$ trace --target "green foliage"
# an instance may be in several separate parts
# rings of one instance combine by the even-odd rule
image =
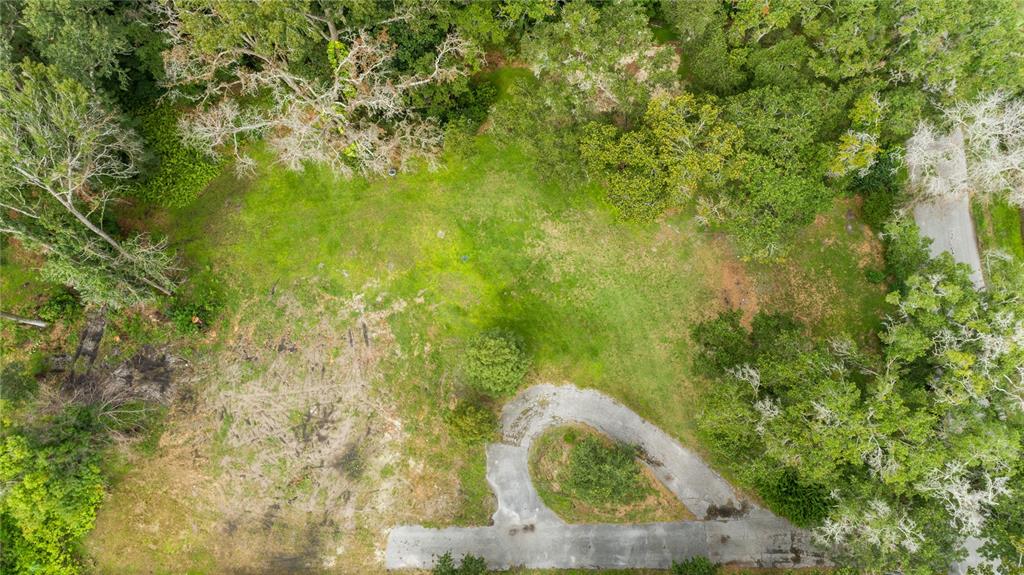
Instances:
[[[33,396],[38,388],[36,377],[41,370],[30,364],[28,365],[22,362],[10,362],[3,366],[0,376],[0,395],[8,407],[13,407]]]
[[[485,575],[487,571],[486,563],[482,557],[467,555],[463,556],[457,565],[450,552],[447,552],[439,557],[436,564],[431,573],[434,575]]]
[[[765,470],[757,479],[757,491],[771,508],[801,527],[813,527],[821,524],[831,510],[828,491],[821,486],[807,485],[803,483],[792,469],[774,470]]]
[[[719,572],[719,567],[708,559],[704,557],[694,557],[681,562],[673,562],[671,569],[671,575],[717,575]]]
[[[164,207],[180,208],[192,203],[220,171],[219,164],[197,149],[189,147],[182,142],[178,126],[178,112],[168,105],[162,105],[140,117],[139,133],[143,137],[150,160],[144,163],[143,175],[132,188],[132,194],[148,202]]]
[[[216,319],[224,307],[226,302],[225,294],[214,277],[207,273],[198,273],[191,278],[189,283],[178,290],[167,309],[167,315],[180,332],[187,334],[201,332],[209,328]]]
[[[736,172],[731,161],[742,141],[742,135],[737,127],[720,119],[721,112],[713,100],[684,93],[676,97],[656,96],[649,102],[641,124],[635,131],[621,132],[611,125],[593,123],[587,126],[580,143],[580,152],[590,167],[606,184],[608,198],[623,218],[640,221],[653,219],[669,206],[676,206],[691,198],[699,191],[709,193]]]
[[[43,438],[12,427],[9,421],[2,422],[4,432],[0,452],[0,480],[5,486],[0,502],[0,543],[5,551],[0,556],[0,566],[4,573],[68,575],[81,571],[73,553],[76,542],[92,528],[97,507],[103,497],[103,481],[99,467],[100,460],[90,437],[95,432],[96,420],[88,410],[71,408],[49,424],[48,432]]]
[[[839,337],[823,343],[807,339],[790,320],[756,320],[748,333],[733,314],[712,320],[693,332],[715,381],[704,397],[699,423],[701,436],[718,461],[759,492],[771,508],[802,526],[820,526],[825,542],[836,545],[835,557],[846,565],[869,570],[927,573],[946,568],[962,551],[956,543],[978,528],[977,516],[999,518],[991,502],[1005,492],[1001,486],[1017,474],[1004,463],[1018,460],[1021,448],[1021,388],[1011,379],[1024,361],[1024,349],[1014,335],[1024,314],[1021,301],[1024,267],[1005,259],[995,277],[1003,278],[983,292],[975,291],[966,266],[956,265],[948,255],[929,260],[912,226],[891,241],[901,254],[901,288],[886,297],[896,311],[879,336],[882,348],[877,356]]]
[[[498,427],[498,422],[493,410],[482,405],[464,400],[458,403],[456,407],[445,414],[445,421],[448,425],[449,433],[458,441],[467,445],[483,444],[494,438]]]
[[[154,290],[168,295],[175,285],[169,274],[171,256],[161,245],[153,245],[143,234],[119,240],[102,219],[119,188],[117,184],[135,173],[134,160],[139,148],[132,134],[121,127],[115,114],[104,109],[104,101],[81,84],[62,76],[57,69],[25,60],[14,70],[0,68],[0,177],[0,200],[8,207],[0,212],[0,223],[6,233],[18,238],[27,248],[47,255],[41,274],[45,279],[74,288],[84,302],[120,308],[152,297]]]
[[[904,291],[907,278],[923,269],[930,257],[928,249],[931,240],[920,235],[919,231],[915,223],[907,218],[898,217],[889,220],[884,227],[886,274],[893,279],[893,287],[900,291]]]
[[[883,231],[887,222],[894,216],[897,208],[904,200],[903,192],[905,176],[899,151],[894,149],[881,153],[877,162],[863,174],[859,174],[852,179],[849,188],[851,192],[860,195],[863,200],[861,215],[864,222],[877,232]]]
[[[37,314],[40,318],[50,322],[63,321],[70,321],[79,316],[82,310],[82,304],[78,297],[72,292],[66,289],[63,289],[51,295],[43,305],[39,309]]]
[[[552,181],[569,182],[582,178],[582,168],[579,156],[579,140],[581,131],[570,102],[565,96],[566,88],[558,83],[542,83],[531,79],[515,79],[504,98],[497,103],[492,114],[493,130],[497,137],[521,143],[535,160],[538,171],[544,177]]]
[[[644,481],[641,471],[637,449],[632,446],[614,443],[610,445],[598,437],[588,435],[578,440],[573,446],[569,458],[569,465],[564,481],[563,491],[586,503],[599,506],[613,504],[627,504],[635,501],[643,491]]]
[[[1017,472],[1014,480],[1009,486],[1010,491],[998,500],[993,511],[993,516],[986,524],[982,538],[984,542],[981,553],[985,558],[1002,560],[1001,572],[1010,575],[1021,575],[1024,571],[1024,497],[1020,497],[1024,490],[1024,459],[1018,459],[1017,464]]]
[[[495,396],[507,395],[515,392],[523,380],[531,364],[521,338],[508,330],[496,329],[481,334],[471,341],[465,353],[463,368],[467,383],[476,390]]]
[[[652,91],[674,85],[677,80],[673,50],[656,44],[643,7],[636,0],[615,0],[597,5],[586,2],[571,2],[562,7],[559,20],[538,23],[522,42],[522,52],[543,81],[564,83],[570,89],[565,93],[577,114],[616,112],[631,116],[642,112]]]

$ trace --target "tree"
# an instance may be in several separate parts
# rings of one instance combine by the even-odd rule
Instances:
[[[1006,530],[1016,518],[1005,502],[1014,484],[1022,446],[1024,411],[1024,313],[1021,264],[1002,259],[990,273],[998,280],[987,292],[976,292],[966,269],[947,256],[922,262],[906,280],[904,288],[887,296],[896,309],[880,336],[882,348],[878,357],[839,337],[826,342],[810,341],[796,324],[759,315],[748,333],[731,315],[701,326],[694,334],[717,378],[700,415],[700,430],[711,450],[745,482],[757,488],[771,507],[799,522],[812,518],[820,541],[833,549],[834,558],[866,572],[930,573],[944,569],[961,554],[964,538],[979,536],[993,519]],[[808,515],[786,502],[799,502],[803,507],[817,499],[825,504],[824,513]],[[794,496],[780,498],[773,486],[788,474]],[[994,509],[1008,509],[1003,520]]]
[[[54,68],[26,61],[19,66],[19,74],[0,72],[0,204],[0,228],[47,255],[45,274],[80,291],[89,302],[122,305],[143,299],[153,291],[169,295],[175,284],[167,275],[171,260],[161,244],[153,244],[140,235],[121,242],[102,228],[105,210],[118,191],[118,183],[134,175],[139,146],[132,134],[119,126],[118,119],[77,82],[60,77]]]
[[[729,178],[737,176],[737,166],[731,162],[742,144],[742,132],[734,125],[721,119],[721,111],[714,98],[698,98],[690,94],[685,93],[674,97],[663,95],[652,98],[648,105],[640,126],[633,131],[621,132],[611,125],[592,123],[586,129],[580,147],[581,153],[595,175],[599,176],[607,185],[609,199],[624,218],[638,220],[648,220],[658,215],[669,205],[679,205],[693,198],[699,193],[708,194],[722,186]]]
[[[472,387],[489,394],[498,396],[513,393],[522,382],[529,368],[530,363],[522,342],[516,335],[504,330],[491,330],[480,335],[471,342],[465,356],[464,369],[468,384]]]
[[[414,61],[403,67],[414,69],[403,73],[400,59],[413,56],[391,41],[384,22],[414,21],[422,8],[412,2],[373,26],[347,27],[348,18],[359,19],[341,5],[306,2],[265,2],[253,5],[224,0],[177,0],[166,4],[166,31],[173,47],[165,53],[165,75],[174,95],[192,101],[197,109],[182,120],[186,141],[211,153],[225,145],[240,159],[238,165],[243,171],[253,166],[239,146],[245,136],[264,136],[286,166],[299,170],[306,161],[325,163],[340,174],[362,173],[379,174],[404,167],[412,157],[432,157],[440,150],[441,134],[436,125],[419,117],[406,100],[413,91],[437,83],[447,82],[467,74],[467,64],[479,52],[456,31],[449,33],[432,49],[426,69],[418,70]]]
[[[73,553],[75,543],[92,528],[97,508],[103,497],[103,480],[100,472],[98,455],[89,443],[89,428],[93,423],[87,411],[73,408],[59,417],[64,420],[54,422],[47,434],[32,433],[15,427],[7,420],[0,421],[0,483],[4,486],[0,501],[0,543],[4,551],[0,556],[0,570],[15,575],[44,573],[48,575],[73,575],[80,571]]]
[[[119,57],[129,53],[132,48],[128,39],[128,23],[111,0],[26,0],[19,23],[26,28],[38,53],[57,69],[62,76],[73,79],[86,86],[95,86],[103,79],[114,77],[124,80],[124,73],[118,61]]]
[[[580,116],[590,113],[619,112],[629,115],[641,113],[652,91],[663,90],[675,85],[678,60],[669,48],[657,45],[649,28],[645,11],[638,3],[631,0],[616,0],[598,8],[586,2],[571,2],[563,7],[559,21],[539,23],[524,40],[522,49],[534,73],[543,79],[565,82],[573,89],[571,95]]]

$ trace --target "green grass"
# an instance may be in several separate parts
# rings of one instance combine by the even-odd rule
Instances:
[[[424,298],[432,307],[403,314],[392,325],[402,346],[429,340],[437,351],[435,369],[456,369],[463,343],[483,329],[506,326],[522,335],[534,359],[534,379],[564,379],[609,391],[670,430],[678,431],[690,420],[686,410],[674,408],[689,397],[687,327],[709,294],[694,260],[709,248],[683,218],[669,223],[676,228],[622,225],[596,203],[594,190],[575,190],[542,181],[532,173],[530,158],[483,138],[470,158],[450,158],[439,171],[421,171],[375,182],[338,180],[318,167],[296,174],[264,163],[263,175],[249,185],[224,179],[196,205],[176,213],[168,228],[173,240],[196,265],[208,266],[223,277],[234,304],[313,280],[325,293],[342,297],[361,292],[369,302],[385,292],[389,298]]]
[[[1024,260],[1024,228],[1022,222],[1021,210],[999,198],[986,202],[975,199],[972,203],[972,211],[979,240],[983,251],[994,250],[999,250],[1011,255],[1020,260]]]
[[[229,309],[213,332],[228,334],[230,317],[242,323],[258,314],[262,321],[253,328],[262,338],[292,328],[263,314],[269,293],[290,294],[303,306],[323,297],[347,298],[360,293],[365,301],[423,301],[389,320],[399,348],[407,352],[429,348],[429,353],[390,359],[377,391],[400,405],[406,432],[414,438],[407,455],[437,469],[450,471],[466,496],[451,518],[458,523],[483,523],[493,510],[483,474],[483,450],[464,447],[449,439],[441,415],[455,393],[465,389],[458,373],[466,343],[481,331],[499,326],[522,335],[533,365],[526,381],[565,381],[606,391],[685,442],[692,436],[695,390],[690,375],[689,327],[715,298],[703,271],[719,258],[712,243],[681,214],[661,224],[638,226],[616,222],[595,189],[542,180],[533,171],[531,158],[482,136],[467,155],[448,157],[437,171],[423,170],[379,180],[340,180],[317,166],[298,174],[271,164],[269,156],[260,153],[261,174],[249,182],[222,176],[193,206],[172,212],[162,223],[172,243],[192,265],[221,278]]]
[[[761,308],[771,311],[786,311],[810,326],[813,334],[820,337],[829,337],[844,333],[864,343],[874,343],[874,334],[880,327],[888,306],[885,302],[886,286],[873,283],[868,279],[868,270],[882,270],[884,263],[881,243],[868,226],[856,216],[856,207],[848,200],[838,200],[831,210],[818,216],[815,222],[799,233],[789,258],[780,264],[750,265],[761,300]]]

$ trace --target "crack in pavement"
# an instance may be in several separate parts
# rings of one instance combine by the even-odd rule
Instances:
[[[490,568],[669,568],[673,562],[701,556],[716,562],[761,567],[804,567],[829,565],[823,553],[814,547],[809,534],[741,496],[701,458],[625,406],[598,391],[544,384],[528,388],[503,408],[501,419],[503,442],[487,445],[487,478],[499,505],[488,527],[430,529],[419,526],[398,526],[389,533],[385,558],[386,568],[432,568],[438,556],[448,552],[457,557],[469,554],[483,557]],[[584,423],[618,441],[638,446],[645,454],[645,465],[699,520],[626,525],[610,524],[566,524],[542,502],[529,475],[529,451],[533,441],[549,428],[567,423]]]

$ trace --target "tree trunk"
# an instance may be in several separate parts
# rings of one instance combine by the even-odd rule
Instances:
[[[39,319],[28,318],[0,311],[0,319],[4,319],[21,324],[39,328],[44,328],[49,327],[50,323]]]
[[[110,245],[121,255],[130,260],[134,258],[122,248],[119,243],[100,228],[91,222],[85,215],[78,211],[70,201],[65,202],[58,197],[58,201],[84,225]],[[164,295],[170,296],[172,292],[143,275],[139,275],[139,279]]]

